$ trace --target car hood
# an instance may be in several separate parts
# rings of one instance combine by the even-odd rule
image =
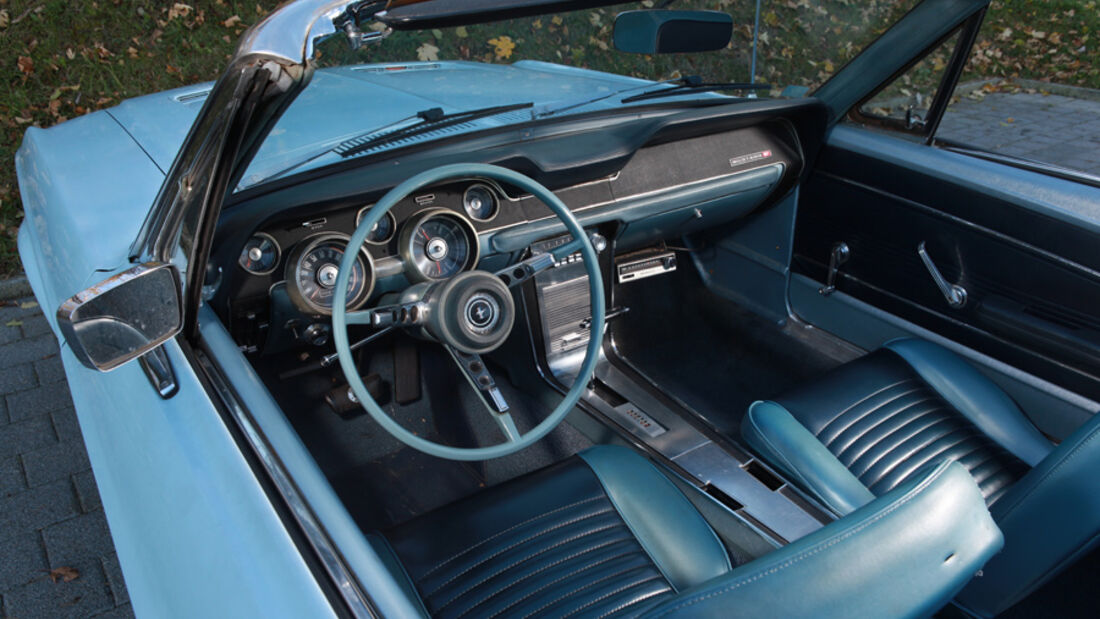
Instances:
[[[645,86],[649,81],[536,61],[520,61],[506,66],[468,62],[426,62],[338,67],[317,70],[308,88],[290,106],[262,145],[242,178],[241,186],[251,185],[327,150],[348,139],[397,122],[433,107],[449,112],[526,102],[539,106],[558,102],[577,101],[634,86]],[[109,111],[163,172],[167,171],[203,104],[212,84],[208,83],[128,100]],[[529,109],[447,128],[447,134],[515,123],[532,117]],[[429,140],[439,137],[442,132],[431,132],[416,139]],[[590,110],[610,103],[598,102],[584,109]]]

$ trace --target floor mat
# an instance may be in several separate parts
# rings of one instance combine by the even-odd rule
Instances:
[[[692,408],[722,432],[734,437],[739,436],[740,421],[752,401],[775,396],[834,367],[837,362],[804,343],[785,334],[779,325],[770,322],[708,291],[689,261],[684,259],[679,270],[667,274],[621,285],[616,288],[615,305],[629,307],[629,312],[611,323],[610,328],[618,350],[624,359],[652,380],[664,391]]]

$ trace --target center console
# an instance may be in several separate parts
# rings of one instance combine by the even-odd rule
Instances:
[[[655,457],[711,497],[776,546],[784,545],[819,529],[836,517],[739,446],[734,440],[715,431],[701,416],[650,380],[616,353],[613,336],[606,336],[595,372],[579,406],[615,431],[619,436]],[[589,338],[590,316],[587,276],[579,255],[568,257],[535,278],[534,291],[525,298],[537,363],[544,378],[560,390],[569,389],[578,374]],[[631,310],[614,304],[616,286],[645,286],[645,278],[661,276],[678,268],[677,252],[660,245],[614,257],[606,250],[600,259],[608,301],[607,318],[608,322]],[[561,237],[532,246],[533,253],[545,253],[569,238]]]

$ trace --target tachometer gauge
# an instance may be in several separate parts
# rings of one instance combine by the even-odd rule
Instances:
[[[242,249],[238,262],[241,267],[248,272],[255,275],[265,275],[271,273],[277,266],[281,253],[280,247],[273,237],[265,233],[256,233],[247,241]]]
[[[392,212],[387,212],[378,222],[373,225],[366,238],[366,242],[378,245],[382,245],[388,243],[393,237],[396,230],[396,222]],[[364,217],[371,207],[369,206],[360,210],[357,215],[355,224],[357,228]]]
[[[491,220],[496,216],[498,209],[498,202],[496,194],[491,188],[483,184],[476,184],[471,186],[464,192],[463,203],[465,211],[472,219],[483,222]]]
[[[477,234],[470,222],[458,214],[446,209],[430,209],[413,216],[404,225],[399,243],[399,247],[409,278],[414,281],[429,281],[446,279],[471,268],[477,263],[479,252]]]
[[[286,274],[287,290],[293,302],[301,309],[314,314],[331,315],[335,288],[340,263],[344,256],[348,237],[338,234],[321,234],[304,239],[293,251],[288,261]],[[364,251],[358,256],[349,279],[347,294],[347,309],[356,309],[366,301],[372,291],[374,283],[373,267],[369,255]]]

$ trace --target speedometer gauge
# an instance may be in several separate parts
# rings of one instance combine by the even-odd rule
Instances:
[[[243,269],[254,275],[265,275],[275,270],[280,256],[280,247],[273,237],[265,233],[256,233],[247,241],[242,249],[238,262]]]
[[[491,188],[483,184],[476,184],[471,186],[464,192],[463,203],[464,209],[471,219],[483,222],[491,220],[496,216],[498,209],[498,202],[496,194]]]
[[[287,290],[292,300],[300,309],[315,314],[330,315],[332,311],[335,287],[340,265],[346,249],[347,237],[337,234],[322,234],[305,239],[296,247],[287,264]],[[349,280],[347,294],[347,309],[355,309],[362,305],[369,296],[374,284],[373,268],[368,254],[362,251],[356,260]]]
[[[399,247],[410,279],[417,281],[444,280],[473,267],[477,262],[479,250],[476,232],[468,220],[447,209],[431,209],[420,213],[409,219],[402,230]]]

